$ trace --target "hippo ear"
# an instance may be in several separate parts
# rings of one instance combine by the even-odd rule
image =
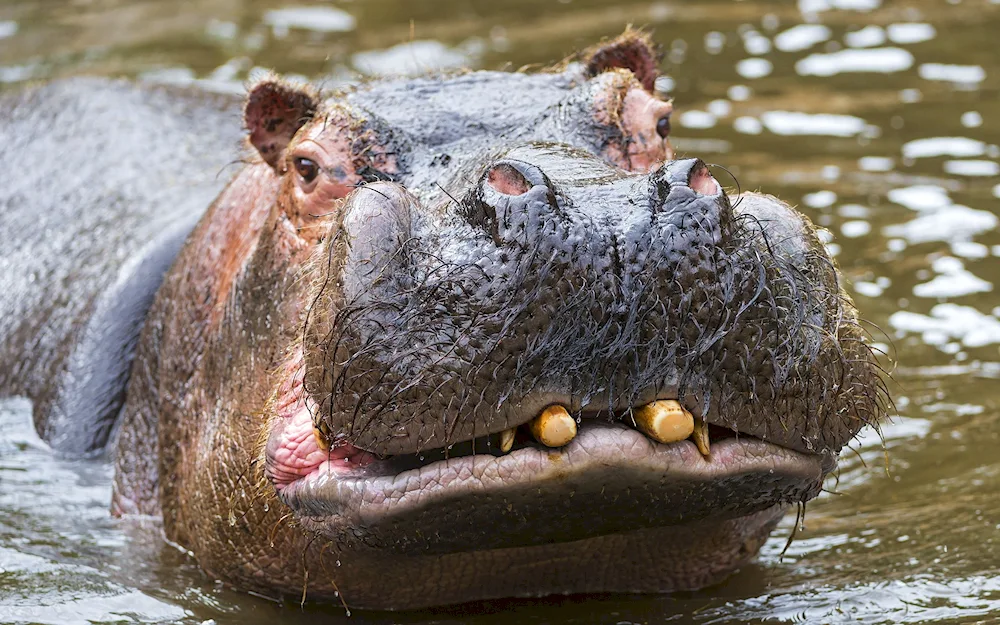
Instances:
[[[585,52],[583,58],[588,76],[592,77],[612,69],[621,68],[630,69],[646,90],[653,91],[655,81],[659,74],[658,67],[661,57],[658,47],[647,33],[630,29],[614,40],[601,43]]]
[[[244,110],[244,121],[249,133],[249,140],[268,164],[275,167],[288,144],[299,129],[313,117],[318,107],[319,98],[315,90],[307,85],[293,85],[277,78],[272,77],[259,81],[249,92]]]

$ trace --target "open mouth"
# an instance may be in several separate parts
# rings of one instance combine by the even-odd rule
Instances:
[[[813,454],[785,448],[752,436],[707,423],[667,397],[621,413],[580,411],[575,414],[553,405],[517,428],[414,454],[378,456],[314,427],[315,404],[303,389],[301,355],[288,362],[286,381],[278,393],[264,457],[265,471],[283,501],[293,509],[302,525],[330,534],[347,527],[367,545],[407,553],[445,553],[469,549],[471,534],[476,549],[519,547],[569,541],[651,527],[693,524],[703,520],[733,518],[814,497],[837,460],[832,452]],[[405,525],[407,532],[391,531]]]

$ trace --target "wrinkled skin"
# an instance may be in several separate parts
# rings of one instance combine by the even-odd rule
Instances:
[[[115,514],[161,515],[166,536],[191,551],[208,573],[259,593],[341,599],[352,607],[403,609],[499,597],[595,592],[665,592],[714,584],[753,557],[788,506],[815,497],[845,443],[883,413],[885,398],[852,303],[839,287],[836,272],[807,219],[772,197],[749,194],[731,202],[700,160],[675,160],[666,140],[671,105],[653,94],[657,59],[646,37],[630,32],[552,71],[533,75],[486,72],[370,84],[333,95],[267,78],[251,89],[243,112],[253,156],[201,218],[157,292],[138,343],[116,446]],[[657,444],[633,427],[632,410],[660,399],[675,399],[707,424],[713,440],[709,459],[690,441]],[[579,435],[563,448],[546,448],[520,430],[511,453],[500,452],[499,433],[527,423],[552,403],[563,405],[578,419]]]

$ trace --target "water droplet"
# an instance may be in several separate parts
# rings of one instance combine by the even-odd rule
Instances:
[[[336,562],[336,566],[340,567],[341,565],[341,561],[338,559]]]
[[[269,507],[268,503],[264,502],[263,507],[264,512],[268,512],[269,511]]]

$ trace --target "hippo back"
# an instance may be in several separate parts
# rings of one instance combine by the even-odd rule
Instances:
[[[5,174],[0,199],[0,395],[23,395],[33,401],[35,423],[40,434],[58,450],[81,454],[104,447],[121,407],[137,338],[153,296],[188,233],[231,175],[225,167],[239,157],[239,102],[233,98],[95,79],[75,79],[39,87],[4,98],[0,104],[0,168]]]

